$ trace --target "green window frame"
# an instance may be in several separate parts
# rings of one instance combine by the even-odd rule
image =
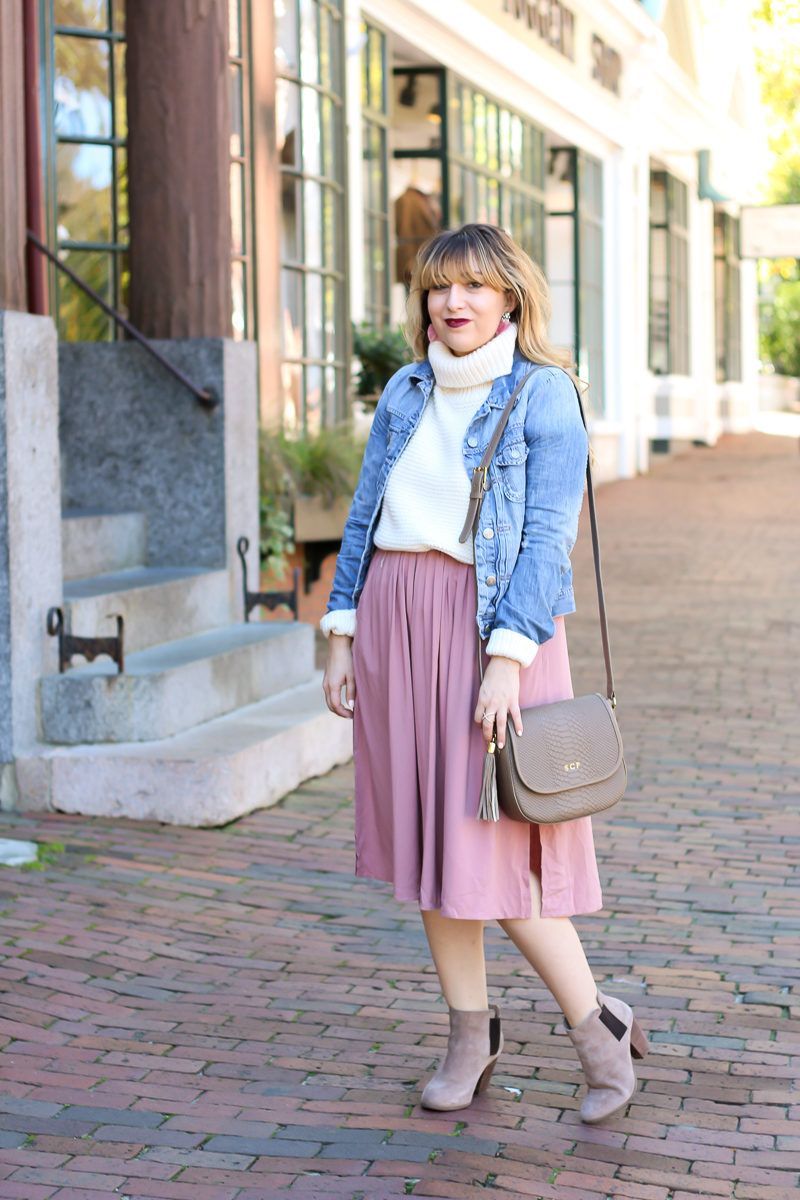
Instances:
[[[364,240],[364,308],[366,322],[376,329],[385,328],[390,322],[390,233],[388,167],[389,112],[387,66],[387,38],[385,32],[365,19],[360,26],[363,40],[361,53],[362,129],[362,173]]]
[[[742,380],[741,345],[740,225],[740,221],[721,210],[717,209],[714,214],[715,300],[716,372],[717,382]]]
[[[43,77],[41,122],[43,141],[46,220],[49,243],[72,269],[114,307],[126,313],[129,282],[125,70],[125,0],[40,0],[40,49]],[[113,340],[117,335],[116,324],[63,274],[49,267],[50,306],[60,337],[65,340]]]
[[[649,368],[655,374],[690,375],[689,283],[689,190],[687,185],[663,169],[652,169],[650,179],[649,338]]]
[[[276,117],[281,179],[281,271],[280,292],[282,347],[283,423],[287,428],[315,433],[321,428],[334,426],[346,418],[348,401],[349,301],[346,283],[346,171],[344,87],[344,36],[342,0],[274,0],[276,25]]]

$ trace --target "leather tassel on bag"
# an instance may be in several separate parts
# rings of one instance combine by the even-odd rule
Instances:
[[[496,780],[495,743],[493,739],[489,744],[484,760],[478,814],[478,820],[499,821],[499,809]]]

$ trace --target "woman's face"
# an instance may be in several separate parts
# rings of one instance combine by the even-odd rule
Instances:
[[[427,296],[428,312],[438,338],[457,356],[469,354],[495,337],[502,315],[513,306],[513,293],[497,291],[477,280],[464,281],[454,281],[429,289]]]

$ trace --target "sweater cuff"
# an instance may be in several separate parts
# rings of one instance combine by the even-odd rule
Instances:
[[[514,631],[500,628],[492,631],[487,644],[487,655],[492,656],[502,656],[518,661],[522,667],[528,667],[533,661],[539,648],[537,643],[525,636]]]
[[[356,629],[356,609],[348,610],[334,610],[325,614],[320,622],[320,628],[323,634],[327,637],[332,634],[354,637]]]

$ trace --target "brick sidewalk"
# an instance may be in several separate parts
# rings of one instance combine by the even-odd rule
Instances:
[[[584,1127],[576,1116],[582,1090],[576,1062],[548,996],[494,926],[486,932],[492,993],[504,1012],[507,1046],[488,1092],[466,1112],[436,1115],[418,1108],[419,1083],[443,1050],[446,1019],[415,908],[395,905],[382,886],[352,880],[350,767],[311,783],[278,807],[211,832],[58,816],[0,818],[0,833],[51,844],[43,871],[0,870],[4,958],[0,967],[0,1199],[87,1200],[121,1196],[176,1200],[264,1200],[285,1190],[297,1198],[480,1197],[486,1193],[565,1200],[797,1199],[800,1178],[798,987],[799,901],[797,885],[800,664],[800,457],[794,440],[751,435],[687,453],[642,479],[603,487],[599,501],[621,716],[630,769],[628,799],[596,828],[607,909],[579,921],[598,980],[636,1005],[654,1047],[640,1069],[641,1091],[626,1115],[601,1128]],[[587,543],[576,551],[580,612],[569,624],[577,689],[603,686]]]

